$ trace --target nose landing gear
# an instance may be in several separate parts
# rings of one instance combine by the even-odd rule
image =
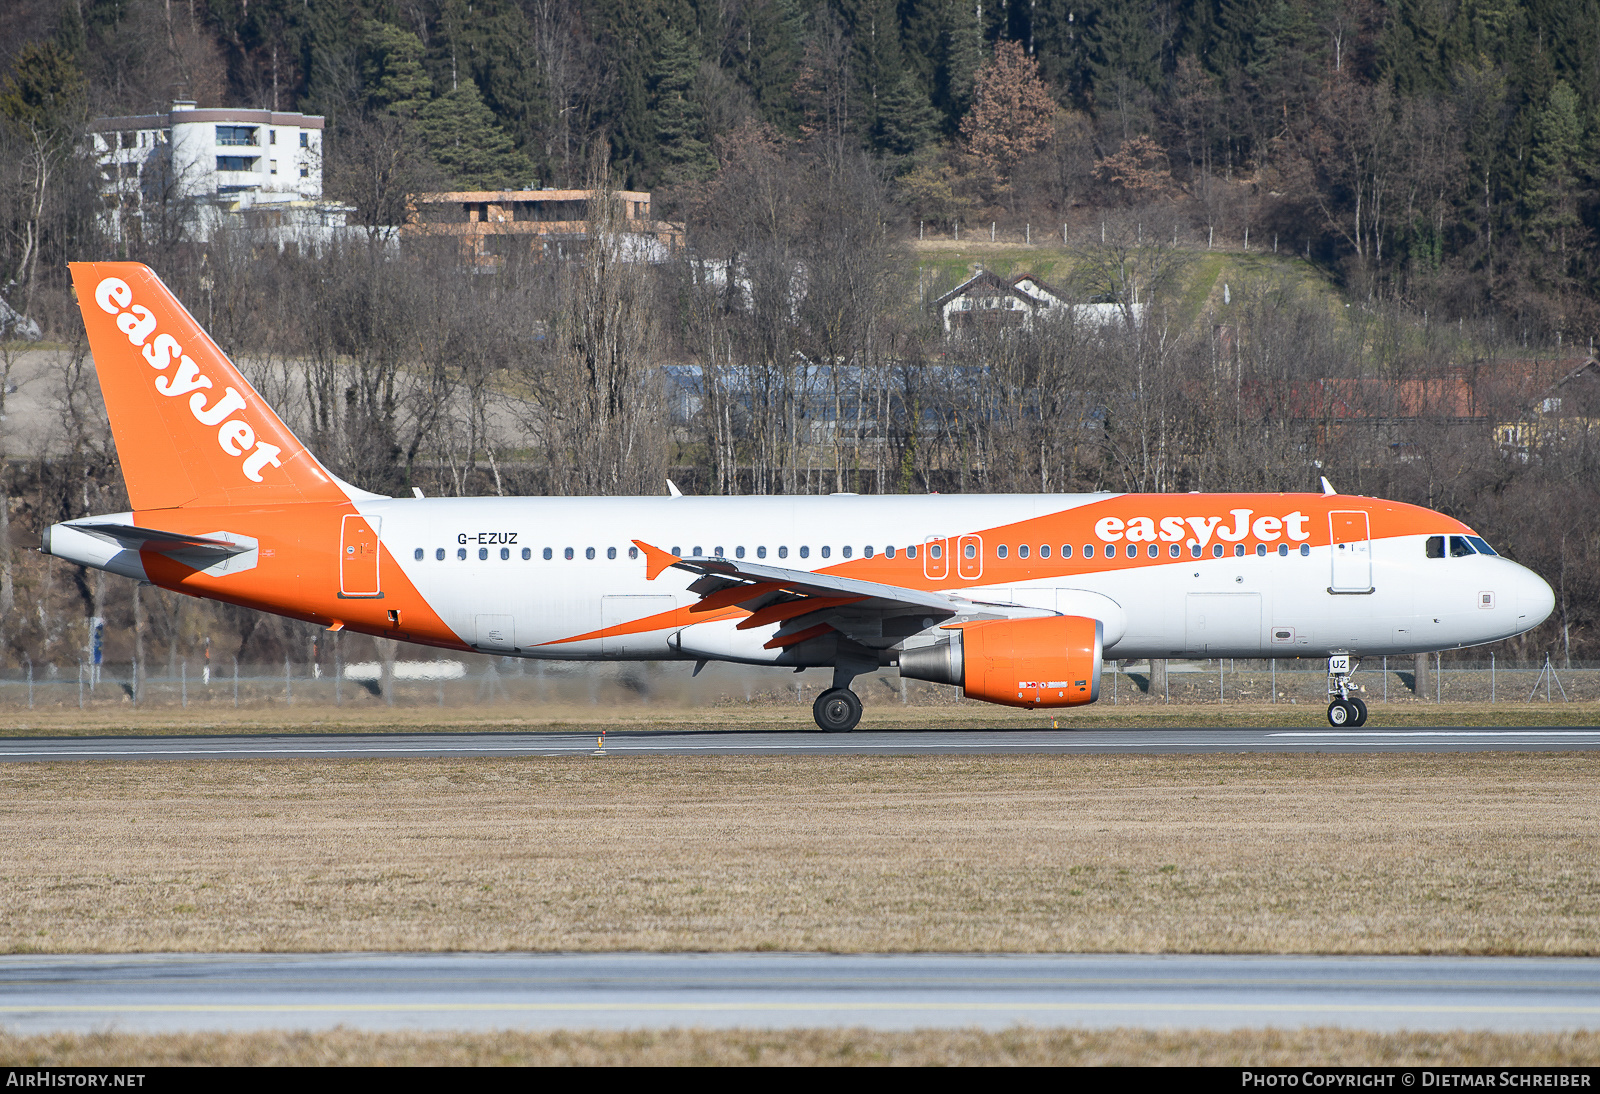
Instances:
[[[1330,656],[1328,667],[1329,676],[1328,693],[1332,698],[1328,707],[1327,716],[1329,724],[1336,728],[1354,727],[1359,728],[1365,724],[1368,714],[1367,705],[1358,697],[1352,697],[1352,692],[1361,692],[1362,688],[1351,681],[1358,664],[1347,654]]]

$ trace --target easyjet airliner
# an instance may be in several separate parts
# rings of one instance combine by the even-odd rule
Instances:
[[[76,263],[71,267],[133,511],[68,521],[49,528],[42,548],[51,555],[171,589],[341,629],[455,650],[547,659],[724,661],[795,668],[832,667],[834,684],[814,704],[823,730],[852,730],[862,710],[851,681],[890,664],[907,677],[959,686],[971,698],[1032,709],[1095,702],[1103,658],[1328,657],[1331,725],[1361,725],[1367,714],[1352,676],[1357,658],[1449,649],[1507,638],[1540,624],[1554,607],[1551,587],[1453,518],[1411,505],[1335,493],[1275,494],[695,497],[387,498],[340,481],[305,448],[150,269],[134,263]]]

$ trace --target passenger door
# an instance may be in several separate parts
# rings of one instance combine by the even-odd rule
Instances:
[[[382,596],[379,563],[379,533],[382,518],[374,517],[369,518],[353,514],[343,516],[340,552],[340,584],[339,597],[344,598],[378,598]]]
[[[1368,513],[1361,511],[1334,511],[1329,514],[1332,563],[1329,591],[1333,593],[1362,594],[1373,592],[1371,554],[1368,519]]]

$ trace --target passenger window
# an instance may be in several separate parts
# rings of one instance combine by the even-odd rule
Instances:
[[[822,546],[820,553],[822,558],[829,558],[831,555],[831,548],[828,546]]]
[[[799,549],[799,557],[803,559],[808,558],[810,552],[808,546],[801,546]]]
[[[703,554],[702,547],[698,546],[692,547],[692,556],[699,559]]]
[[[929,553],[931,558],[938,559],[942,557],[942,545],[936,543],[929,545]]]
[[[1302,557],[1310,557],[1311,549],[1309,544],[1301,544],[1299,548],[1299,552]]]
[[[1234,546],[1234,557],[1243,557],[1245,554],[1245,548],[1244,544],[1240,543]]]
[[[467,549],[463,547],[457,549],[457,556],[458,560],[466,560],[467,556]]]
[[[863,548],[863,557],[869,559],[874,558],[874,548],[870,545]]]
[[[1199,559],[1202,554],[1202,547],[1198,544],[1190,544],[1191,557]]]
[[[617,550],[614,546],[607,549],[607,556],[608,560],[615,560],[617,556]]]
[[[681,558],[682,554],[681,548],[677,546],[673,546],[670,551],[671,554]]]
[[[725,557],[724,547],[718,546],[714,548],[713,554],[715,558],[720,558]]]
[[[1039,553],[1041,558],[1048,559],[1051,555],[1051,547],[1047,544],[1040,545]]]
[[[501,547],[499,553],[500,560],[509,560],[510,556],[510,550],[506,547]]]
[[[551,560],[553,556],[553,552],[551,548],[547,547],[542,550],[542,559],[547,561]]]
[[[488,556],[488,549],[480,547],[478,553],[479,560],[487,560]]]
[[[1180,557],[1180,548],[1178,544],[1171,544],[1169,548],[1169,556],[1175,559]]]
[[[1070,544],[1063,544],[1061,548],[1061,554],[1063,558],[1070,558],[1073,554],[1073,546]]]
[[[1029,557],[1030,550],[1029,545],[1019,545],[1018,553],[1020,558],[1025,559]]]
[[[778,549],[778,557],[785,560],[788,556],[788,550],[787,546],[780,546]]]
[[[917,556],[917,548],[914,544],[906,548],[906,555],[908,559],[915,559]]]
[[[844,546],[841,551],[842,557],[847,559],[852,557],[852,548],[849,546]]]
[[[1152,543],[1148,545],[1147,551],[1148,557],[1153,559],[1159,557],[1159,549],[1157,544]]]
[[[1257,543],[1255,552],[1258,557],[1265,557],[1267,553],[1266,545],[1262,543]]]
[[[1134,544],[1128,544],[1126,547],[1126,557],[1131,558],[1137,557],[1138,546]]]
[[[435,556],[436,560],[444,560],[446,556],[446,551],[442,548],[436,549]]]
[[[586,549],[585,554],[585,558],[588,560],[593,560],[596,556],[595,548],[591,547]]]
[[[1289,553],[1289,549],[1287,544],[1281,543],[1278,546],[1277,552],[1280,557],[1287,557]]]
[[[1426,540],[1425,549],[1426,557],[1432,559],[1444,558],[1444,536],[1431,536]]]
[[[976,548],[975,544],[969,543],[964,546],[964,553],[966,558],[971,559],[975,558],[976,552]],[[1005,557],[1003,545],[999,557]]]
[[[425,552],[423,548],[417,548],[414,552],[414,560],[423,560]]]
[[[893,545],[885,547],[885,558],[893,560],[896,556],[896,549]]]
[[[1224,552],[1224,548],[1222,544],[1214,544],[1212,548],[1212,553],[1214,558],[1218,558],[1223,557]]]
[[[758,559],[765,559],[767,556],[767,549],[765,546],[761,546],[756,549],[756,554]]]
[[[521,551],[521,559],[526,561],[531,559],[532,553],[530,548],[524,547]]]
[[[1463,536],[1450,536],[1450,553],[1452,558],[1467,557],[1475,553],[1470,543]]]
[[[1083,548],[1083,557],[1087,559],[1095,557],[1095,546],[1092,544],[1085,544]],[[1109,549],[1108,547],[1108,558],[1109,556]]]
[[[636,560],[639,555],[638,547],[630,546],[628,550],[628,557],[631,559]]]
[[[741,559],[745,558],[745,549],[742,545],[735,548],[735,557]]]
[[[567,560],[573,560],[575,556],[574,548],[570,547],[564,548],[564,558]]]
[[[1008,546],[1003,544],[997,546],[997,558],[1004,559],[1008,557]],[[968,544],[966,547],[966,553],[968,558],[973,558],[975,555],[975,549],[974,545]]]

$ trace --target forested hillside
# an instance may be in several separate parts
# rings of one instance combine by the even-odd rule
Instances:
[[[383,193],[437,183],[466,186],[582,185],[594,149],[604,145],[624,185],[665,192],[669,212],[755,138],[869,152],[893,184],[902,222],[948,233],[955,222],[1057,231],[1098,207],[1161,204],[1178,211],[1194,238],[1244,240],[1305,255],[1335,271],[1357,296],[1392,295],[1447,316],[1500,316],[1543,340],[1585,339],[1594,333],[1600,176],[1600,0],[718,0],[12,0],[0,9],[0,70],[9,73],[2,113],[14,123],[54,109],[102,114],[150,111],[179,96],[226,105],[308,110],[331,119],[329,185],[382,219]],[[3,258],[13,271],[24,244],[11,231]]]

